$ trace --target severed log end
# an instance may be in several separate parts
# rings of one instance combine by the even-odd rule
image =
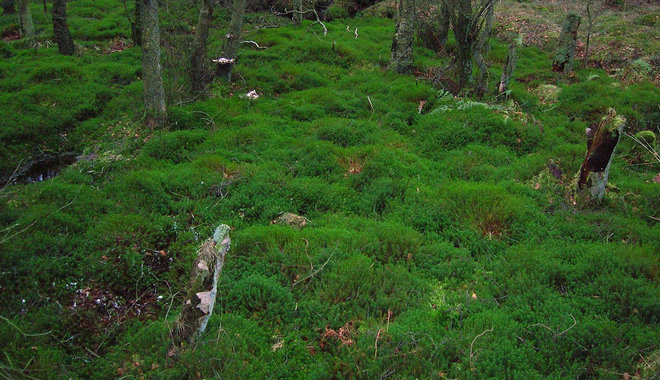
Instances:
[[[587,191],[585,196],[599,201],[603,198],[607,183],[611,164],[615,149],[626,123],[626,119],[616,113],[614,109],[610,108],[595,130],[590,127],[586,132],[588,138],[587,145],[587,152],[578,174],[577,186],[576,190],[578,194]]]
[[[171,334],[176,348],[184,343],[193,341],[195,337],[201,335],[204,331],[212,313],[217,294],[217,284],[224,262],[225,256],[230,247],[231,241],[229,237],[230,227],[223,224],[216,228],[213,237],[206,240],[200,248],[192,267],[185,301],[180,315],[177,319]]]

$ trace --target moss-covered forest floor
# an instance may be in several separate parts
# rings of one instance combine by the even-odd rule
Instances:
[[[196,9],[163,9],[164,68],[171,123],[165,131],[150,131],[141,125],[140,49],[130,46],[130,34],[122,3],[114,0],[79,0],[69,3],[69,25],[81,52],[73,57],[61,57],[53,43],[49,16],[34,2],[32,11],[39,37],[32,41],[10,40],[0,43],[0,173],[10,174],[21,161],[42,153],[74,152],[86,156],[47,181],[4,186],[0,192],[0,374],[4,378],[379,378],[613,378],[657,376],[660,360],[660,168],[656,159],[627,136],[622,137],[611,171],[611,186],[601,206],[574,205],[569,188],[586,152],[585,128],[597,123],[610,106],[628,119],[628,133],[660,132],[660,90],[654,82],[659,71],[645,40],[631,43],[643,52],[616,71],[581,67],[570,78],[561,78],[551,71],[552,51],[547,45],[522,47],[509,101],[455,97],[433,87],[425,74],[448,63],[448,56],[416,47],[416,78],[388,72],[393,20],[365,17],[327,22],[328,34],[308,20],[301,27],[269,14],[249,14],[245,39],[257,42],[242,45],[233,84],[213,84],[208,99],[192,99],[186,90],[185,41],[190,38]],[[173,354],[168,329],[181,308],[184,288],[197,248],[219,223],[230,224],[233,242],[219,285],[219,300],[206,332],[195,347]],[[493,40],[489,58],[493,88],[506,56],[507,43]],[[308,221],[302,229],[272,223],[283,211],[303,215]],[[209,53],[218,52],[229,12],[219,11]],[[2,15],[2,29],[17,21]],[[258,100],[243,96],[256,89]]]

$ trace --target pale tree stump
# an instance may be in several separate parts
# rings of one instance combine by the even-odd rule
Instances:
[[[171,333],[176,347],[192,342],[195,338],[203,333],[212,314],[217,294],[217,283],[223,267],[225,256],[230,247],[231,241],[228,234],[230,229],[228,225],[220,225],[215,231],[214,235],[203,243],[191,270],[191,278],[188,285],[187,294],[181,313],[175,323],[175,327]]]
[[[587,153],[578,175],[576,200],[585,201],[595,200],[598,201],[602,200],[606,190],[611,164],[616,146],[625,127],[626,121],[624,117],[617,115],[614,109],[610,108],[594,131],[589,127],[586,132],[588,138],[587,145]]]

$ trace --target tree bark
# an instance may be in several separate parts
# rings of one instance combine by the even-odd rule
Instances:
[[[158,14],[158,0],[139,0],[143,2],[142,12],[143,40],[142,50],[143,54],[142,61],[142,74],[144,90],[145,116],[146,124],[152,128],[160,127],[166,122],[166,108],[160,59],[161,52],[160,45],[160,34]]]
[[[189,343],[204,332],[213,311],[217,295],[217,284],[223,267],[225,256],[229,249],[231,244],[229,236],[229,225],[220,225],[216,230],[213,237],[208,239],[202,246],[193,265],[187,291],[187,296],[182,311],[175,324],[175,328],[171,334],[174,340],[175,347],[179,347],[184,343]]]
[[[35,32],[30,8],[29,0],[18,0],[19,23],[20,27],[21,37],[26,38],[32,38],[35,36]]]
[[[59,52],[64,55],[73,55],[75,51],[75,47],[67,24],[66,13],[66,0],[53,0],[52,13],[54,35],[58,45]]]
[[[216,4],[216,0],[202,0],[198,21],[192,48],[190,61],[191,65],[191,87],[194,93],[199,93],[203,92],[212,79],[212,74],[210,71],[207,60],[207,44],[210,26],[214,10]]]
[[[492,31],[494,14],[494,3],[487,8],[484,23],[475,46],[474,53],[474,59],[479,70],[479,74],[477,78],[477,92],[481,95],[486,92],[488,83],[488,69],[489,67],[486,60],[490,50],[489,40]]]
[[[233,10],[229,30],[226,36],[220,58],[213,61],[216,63],[216,75],[226,81],[230,83],[232,71],[236,61],[238,48],[242,34],[242,30],[246,5],[246,0],[234,0],[233,5]]]
[[[143,38],[142,17],[142,0],[135,0],[134,16],[134,20],[131,25],[131,29],[132,39],[135,46],[141,46]]]
[[[581,17],[574,13],[567,14],[567,16],[562,26],[562,30],[558,41],[558,45],[553,62],[553,71],[557,72],[568,73],[572,71],[574,58],[577,42],[577,33],[581,21]]]
[[[16,10],[14,0],[3,0],[1,5],[3,9],[3,15],[12,15],[16,13]]]
[[[436,1],[428,1],[421,4],[419,0],[416,1],[417,8],[417,12],[415,21],[418,39],[421,45],[427,48],[437,51],[444,50],[446,43],[450,26],[448,13],[446,7],[438,5]]]
[[[498,95],[505,95],[508,90],[511,78],[516,66],[517,60],[516,45],[517,44],[513,43],[509,45],[506,62],[503,69],[500,81],[498,88]]]
[[[578,175],[577,189],[577,194],[576,198],[580,200],[592,200],[600,201],[604,196],[615,149],[626,123],[626,118],[617,115],[615,110],[610,108],[600,123],[595,131],[587,128],[587,152]]]
[[[399,73],[406,74],[412,72],[414,60],[413,57],[413,45],[415,33],[415,28],[414,23],[416,10],[415,9],[415,0],[397,0],[397,21],[391,49],[391,65],[394,70]]]

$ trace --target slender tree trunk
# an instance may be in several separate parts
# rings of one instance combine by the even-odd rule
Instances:
[[[141,46],[143,38],[142,17],[142,6],[143,8],[142,0],[135,0],[134,16],[134,20],[131,24],[131,36],[135,46]]]
[[[503,69],[500,82],[498,88],[498,95],[505,95],[508,90],[511,78],[516,66],[517,60],[516,48],[516,44],[514,43],[509,45],[507,57],[506,62]]]
[[[294,11],[293,16],[293,20],[296,24],[300,24],[302,23],[303,15],[302,10],[303,12],[303,1],[301,0],[293,0],[293,5]]]
[[[161,53],[160,44],[160,34],[158,14],[158,0],[139,0],[144,2],[142,9],[143,41],[142,50],[143,54],[142,61],[142,74],[144,90],[145,118],[147,125],[152,128],[160,127],[166,122],[166,109],[160,58]]]
[[[64,55],[74,55],[75,47],[67,24],[66,15],[66,0],[53,0],[52,13],[54,35],[58,45],[59,52]]]
[[[200,249],[191,271],[191,276],[188,286],[187,296],[181,313],[176,322],[175,327],[171,334],[174,339],[176,349],[185,343],[189,343],[204,332],[213,311],[217,295],[217,284],[223,267],[225,256],[230,247],[231,241],[228,234],[230,229],[227,225],[220,225],[216,230],[213,237],[207,240]]]
[[[413,45],[415,33],[414,20],[415,22],[415,0],[397,0],[397,21],[391,49],[391,65],[394,70],[399,73],[408,73],[412,72],[414,60],[413,57]]]
[[[488,75],[488,65],[486,59],[489,53],[490,49],[489,41],[493,26],[494,10],[494,2],[487,9],[483,28],[480,33],[474,51],[474,58],[479,70],[479,75],[477,78],[477,92],[481,94],[485,93],[487,89]]]
[[[246,0],[234,0],[232,16],[229,29],[225,39],[222,52],[221,57],[215,60],[216,64],[216,75],[226,81],[230,83],[232,71],[236,61],[237,57],[238,46],[241,38],[246,4]]]
[[[589,61],[590,49],[590,42],[593,23],[593,18],[591,12],[591,10],[592,0],[588,0],[586,8],[587,14],[588,24],[586,40],[585,53],[585,66],[587,65]]]
[[[448,8],[442,5],[440,15],[438,35],[439,42],[445,47],[447,40],[450,28],[450,16]]]
[[[582,18],[578,15],[570,12],[567,16],[562,26],[562,30],[559,38],[558,45],[553,62],[553,71],[567,73],[571,72],[573,68],[574,57],[577,43],[577,32]]]
[[[3,9],[3,15],[12,15],[16,13],[16,10],[14,0],[3,0],[1,5]]]
[[[212,78],[212,74],[208,66],[207,57],[207,43],[211,21],[214,10],[216,4],[216,0],[202,0],[196,31],[192,47],[191,58],[191,87],[194,93],[202,93]]]
[[[416,5],[417,10],[415,22],[417,31],[418,40],[422,46],[426,47],[433,50],[438,51],[444,50],[449,30],[449,17],[445,6],[439,6],[435,0],[431,1],[427,0],[421,3],[417,0]]]
[[[587,153],[579,172],[578,176],[576,200],[581,201],[588,201],[593,200],[600,201],[604,196],[615,149],[626,123],[626,118],[617,115],[615,110],[610,108],[595,131],[587,128]]]
[[[21,35],[24,38],[32,38],[35,36],[35,32],[30,8],[29,0],[17,0],[18,4],[19,20]]]

